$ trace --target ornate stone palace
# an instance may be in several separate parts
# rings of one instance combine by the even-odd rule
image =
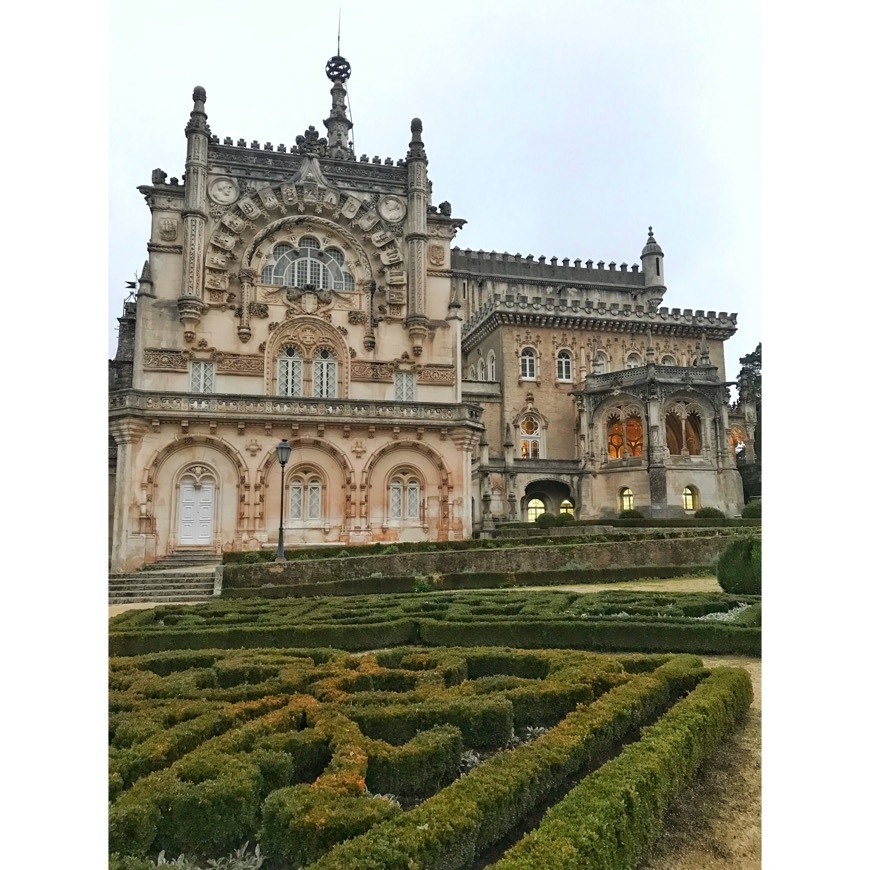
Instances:
[[[723,342],[736,331],[736,314],[660,308],[665,294],[663,252],[650,231],[637,266],[527,257],[450,248],[465,221],[454,217],[448,201],[433,207],[420,119],[411,120],[411,140],[404,160],[354,154],[345,102],[350,65],[338,55],[326,65],[333,100],[324,138],[312,126],[289,148],[212,136],[207,122],[205,89],[194,89],[183,184],[158,168],[140,189],[152,214],[148,253],[134,300],[125,304],[116,356],[109,366],[111,571],[128,571],[184,549],[209,553],[274,547],[278,539],[282,476],[286,544],[363,544],[376,541],[461,539],[490,532],[500,521],[532,519],[543,510],[603,519],[631,506],[651,516],[684,516],[705,505],[736,514],[744,501],[734,450],[752,461],[755,408],[749,397],[732,407],[725,378]],[[274,448],[285,437],[293,449],[283,475]]]

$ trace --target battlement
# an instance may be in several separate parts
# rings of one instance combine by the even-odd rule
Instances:
[[[667,335],[700,337],[703,332],[710,340],[725,340],[733,335],[737,328],[737,314],[733,313],[663,307],[654,309],[638,304],[559,298],[557,289],[544,294],[535,296],[495,293],[463,326],[463,350],[467,351],[481,337],[487,334],[500,322],[506,323],[590,329],[598,331],[621,331],[642,332],[649,328],[653,335]]]
[[[227,136],[222,139],[217,135],[211,135],[210,140],[210,145],[224,148],[243,149],[250,151],[261,151],[300,156],[306,152],[297,145],[293,145],[288,149],[284,143],[279,143],[276,147],[270,142],[265,142],[262,146],[258,140],[252,140],[249,145],[246,139],[240,137],[234,141],[232,137]],[[352,153],[345,156],[333,158],[322,155],[317,155],[319,159],[331,161],[336,160],[376,165],[405,167],[405,158],[395,160],[391,157],[381,158],[378,154],[370,158],[365,153],[358,158]]]
[[[478,251],[468,249],[452,248],[452,262],[453,273],[523,279],[534,278],[573,283],[619,285],[634,288],[644,286],[644,277],[639,265],[634,263],[630,268],[625,262],[618,265],[614,260],[607,264],[602,260],[598,261],[575,259],[551,257],[528,255]]]

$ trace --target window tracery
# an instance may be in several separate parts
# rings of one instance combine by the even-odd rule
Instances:
[[[353,291],[355,284],[355,279],[345,266],[345,257],[342,251],[334,246],[323,248],[318,240],[312,236],[303,236],[296,247],[286,243],[278,243],[273,249],[261,275],[263,284],[275,284],[290,287],[301,287],[311,285],[319,289],[327,289],[342,292]]]
[[[567,349],[563,349],[558,352],[556,359],[557,380],[562,381],[571,382],[573,375],[573,362],[571,353]]]
[[[295,471],[289,482],[288,514],[290,520],[299,522],[321,520],[324,498],[324,486],[320,473],[313,469],[300,469]]]
[[[526,347],[521,351],[520,360],[520,377],[524,380],[535,380],[537,376],[537,357],[535,352],[531,347]]]
[[[671,455],[700,455],[702,447],[702,422],[698,410],[684,403],[680,402],[668,408],[665,419],[666,439],[668,451]]]
[[[540,421],[534,416],[530,414],[525,414],[519,423],[520,441],[520,459],[535,459],[542,458],[541,441],[541,428]]]
[[[611,413],[607,419],[607,435],[608,455],[609,459],[624,459],[643,456],[644,444],[644,431],[642,419],[639,412],[635,410],[624,411],[620,409]]]
[[[419,521],[420,517],[422,497],[422,490],[420,480],[415,471],[408,469],[401,469],[392,476],[389,483],[388,504],[389,519],[398,521],[403,520]]]

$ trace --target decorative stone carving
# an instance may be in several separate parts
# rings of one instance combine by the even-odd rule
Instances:
[[[217,352],[215,356],[216,367],[218,372],[230,374],[262,374],[264,370],[264,358],[258,354],[234,354]]]
[[[386,265],[391,265],[402,261],[402,256],[398,249],[394,247],[383,250],[380,256],[381,261]]]
[[[362,201],[357,198],[352,196],[348,196],[341,209],[341,214],[349,219],[355,217],[362,205]]]
[[[169,242],[176,240],[178,233],[178,223],[177,219],[171,218],[161,218],[159,221],[159,236],[161,240]]]
[[[190,351],[180,350],[152,349],[146,348],[144,352],[144,359],[143,364],[146,369],[169,371],[186,371],[188,366],[188,362],[191,356]]]
[[[364,232],[368,232],[378,222],[379,218],[376,212],[372,211],[369,211],[358,218],[357,222],[359,226]]]
[[[209,185],[208,190],[208,194],[212,201],[218,204],[225,205],[229,205],[235,202],[239,196],[239,189],[238,185],[234,179],[224,176],[214,179]]]
[[[445,261],[445,250],[443,245],[429,245],[429,262],[433,265],[439,267],[443,265]]]
[[[365,312],[357,310],[352,310],[348,312],[348,323],[352,325],[361,325],[365,324],[366,318]]]
[[[407,209],[404,202],[396,196],[389,195],[382,198],[378,204],[377,210],[381,217],[385,220],[392,223],[397,223],[402,221],[407,213]]]
[[[249,196],[244,196],[238,203],[238,208],[242,211],[245,216],[251,220],[256,220],[262,214],[261,210]]]
[[[248,223],[242,218],[240,216],[229,213],[225,213],[221,219],[220,223],[227,227],[231,230],[238,233],[242,232]]]
[[[252,317],[265,318],[269,317],[269,309],[267,303],[257,302],[249,303],[248,309],[249,313]]]

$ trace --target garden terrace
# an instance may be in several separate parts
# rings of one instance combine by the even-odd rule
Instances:
[[[285,564],[266,561],[272,554],[240,554],[218,569],[222,597],[276,597],[332,594],[339,595],[412,591],[422,577],[434,587],[448,589],[625,581],[641,578],[682,576],[694,573],[709,573],[730,540],[736,535],[759,534],[759,528],[720,527],[697,529],[640,529],[615,533],[546,538],[541,540],[509,539],[458,542],[386,545],[368,549],[358,556],[358,548],[291,551]]]
[[[216,646],[110,659],[110,845],[112,870],[143,870],[154,866],[159,852],[217,858],[256,838],[271,870],[426,867],[466,869],[483,856],[494,862],[516,840],[523,819],[571,797],[599,769],[595,795],[607,794],[632,824],[632,843],[656,834],[656,813],[682,788],[689,759],[698,764],[734,726],[751,701],[747,675],[741,671],[706,671],[697,657],[684,655],[600,654],[563,649],[527,650],[485,647],[437,648],[401,647],[358,656],[332,649],[302,648],[225,649]],[[625,775],[604,776],[633,747],[647,747],[651,733],[666,764],[652,776],[636,775],[636,801],[620,801]],[[635,750],[627,769],[647,770],[650,750]],[[585,823],[590,830],[613,823],[596,810]],[[315,607],[317,602],[287,602]]]
[[[133,655],[164,650],[260,647],[333,647],[348,650],[367,650],[414,644],[439,647],[469,644],[518,647],[679,652],[760,655],[760,598],[712,593],[647,593],[614,591],[588,594],[551,590],[478,590],[341,597],[261,599],[220,599],[194,606],[168,605],[124,612],[110,621],[109,644],[113,655]]]

